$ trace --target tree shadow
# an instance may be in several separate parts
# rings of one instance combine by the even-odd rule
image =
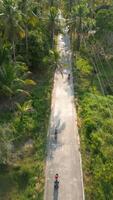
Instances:
[[[60,117],[60,113],[59,111],[57,115],[52,117],[52,122],[50,126],[49,136],[48,141],[49,142],[48,145],[49,143],[48,149],[49,147],[48,151],[49,150],[47,158],[49,160],[53,159],[54,153],[57,149],[62,147],[62,145],[59,139],[59,133],[60,135],[65,128],[65,124],[63,121],[62,123]],[[57,135],[57,140],[55,140],[55,131],[56,127],[58,132]]]
[[[50,133],[53,137],[55,133],[55,129],[57,129],[58,133],[58,134],[62,132],[65,128],[65,123],[61,121],[60,116],[60,112],[58,112],[57,115],[53,116],[52,117],[52,123],[50,127]]]

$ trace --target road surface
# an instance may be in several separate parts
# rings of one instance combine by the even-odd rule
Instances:
[[[46,178],[45,189],[44,200],[84,200],[83,182],[82,173],[82,168],[80,151],[79,137],[78,133],[77,122],[76,109],[74,103],[74,97],[73,84],[71,70],[71,59],[70,42],[68,34],[67,35],[66,31],[64,35],[59,35],[58,40],[58,49],[60,53],[60,63],[64,66],[63,75],[57,70],[55,74],[54,81],[54,85],[52,99],[52,109],[50,123],[50,127],[48,137],[48,152],[46,164]],[[57,172],[59,175],[59,189],[54,191],[54,177]],[[58,133],[57,138],[56,142],[54,136],[55,128],[57,126]],[[68,76],[69,72],[71,75],[71,80],[68,80]]]

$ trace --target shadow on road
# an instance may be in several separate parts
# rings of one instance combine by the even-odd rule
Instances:
[[[54,155],[54,152],[60,148],[62,147],[62,145],[60,141],[59,140],[59,133],[60,135],[65,128],[65,123],[61,121],[60,116],[60,112],[55,116],[54,116],[52,120],[53,122],[50,128],[50,133],[49,144],[49,148],[50,150],[48,155],[47,158],[49,160],[53,159]],[[55,139],[55,128],[56,128],[58,132],[57,135],[57,139]]]
[[[52,132],[53,137],[54,135],[55,131],[55,127],[57,130],[59,135],[65,128],[65,123],[61,121],[60,116],[60,112],[55,116],[54,116],[52,121],[54,122],[52,126],[50,127]]]
[[[53,200],[58,200],[58,188],[57,190],[55,189],[54,188],[53,196]]]

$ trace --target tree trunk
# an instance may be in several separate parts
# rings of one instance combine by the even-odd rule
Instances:
[[[16,61],[16,50],[15,45],[15,41],[14,38],[12,42],[13,54],[13,59],[15,63]]]
[[[72,0],[69,0],[69,9],[71,13],[72,5]]]
[[[26,61],[28,65],[28,28],[26,24],[25,29],[25,36],[26,48]]]
[[[82,23],[82,19],[80,15],[80,20],[79,25],[78,32],[77,36],[78,34],[77,38],[78,36],[77,41],[77,51],[81,50],[80,49],[81,43],[81,33]]]
[[[50,6],[51,8],[54,4],[54,0],[50,0]]]
[[[51,47],[53,50],[54,46],[54,29],[51,33]]]
[[[54,25],[52,25],[51,28],[51,48],[54,48],[54,36],[55,34],[54,31],[55,33],[54,29]]]
[[[69,9],[71,13],[72,8],[74,3],[79,3],[75,1],[77,0],[69,0]]]
[[[78,33],[77,42],[77,51],[81,50],[80,49],[81,42],[79,41],[81,40],[80,33]]]

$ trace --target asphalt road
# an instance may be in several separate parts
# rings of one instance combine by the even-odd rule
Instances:
[[[71,56],[69,36],[66,32],[65,35],[59,35],[58,40],[58,48],[61,57],[60,62],[64,67],[63,76],[62,76],[61,72],[57,70],[55,74],[54,81],[54,85],[52,99],[52,109],[50,123],[50,127],[48,137],[48,152],[46,166],[46,176],[45,191],[44,200],[84,200],[83,182],[82,173],[82,168],[80,150],[79,137],[78,133],[77,122],[76,109],[74,103],[74,96],[73,85],[71,70]],[[59,175],[59,189],[54,191],[54,177],[57,172]],[[58,133],[57,138],[56,142],[54,136],[55,128],[57,126]],[[68,80],[68,73],[71,73],[71,80]]]

